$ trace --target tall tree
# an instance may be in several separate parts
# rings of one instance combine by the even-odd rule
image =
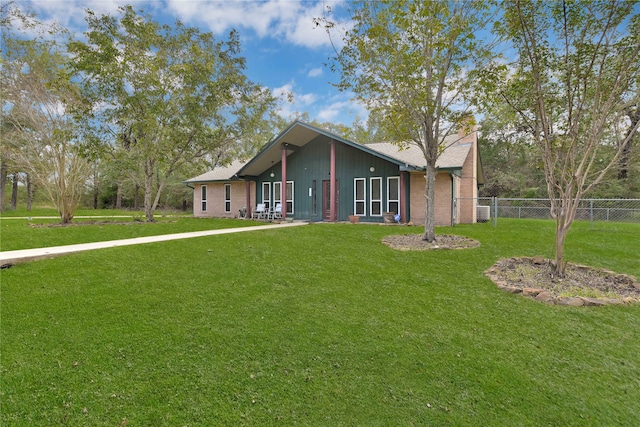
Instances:
[[[518,120],[512,109],[506,103],[495,103],[490,108],[485,110],[484,118],[481,123],[482,134],[478,140],[480,150],[483,154],[482,158],[486,184],[482,190],[482,195],[486,197],[543,197],[546,192],[546,185],[542,165],[530,134],[517,126]]]
[[[3,134],[3,146],[9,146],[10,156],[19,171],[25,172],[34,183],[45,192],[59,212],[63,224],[71,221],[83,192],[89,164],[80,155],[75,134],[75,124],[69,112],[78,99],[78,88],[69,78],[68,69],[69,59],[54,38],[65,38],[65,32],[56,26],[48,26],[32,21],[33,28],[42,33],[34,38],[26,38],[11,26],[11,19],[2,19],[3,28],[2,37],[4,55],[2,64],[1,83],[3,94],[3,106],[2,110],[3,128],[8,131]]]
[[[377,2],[365,1],[355,2],[352,18],[353,27],[342,35],[344,45],[332,62],[332,69],[340,73],[339,89],[352,90],[376,117],[384,117],[380,131],[401,145],[414,144],[420,148],[426,161],[425,209],[424,240],[435,241],[435,196],[436,162],[444,147],[445,138],[461,126],[468,125],[469,108],[465,98],[472,94],[472,87],[476,80],[472,76],[475,67],[487,59],[490,53],[475,36],[486,24],[490,11],[486,2],[466,0],[454,1],[429,1],[390,0]],[[330,34],[338,27],[327,19],[318,19],[317,24],[325,27]]]
[[[0,97],[3,101],[3,108],[0,114],[0,133],[3,137],[0,140],[0,211],[4,211],[6,186],[11,162],[11,153],[13,148],[11,139],[7,137],[14,130],[13,126],[6,115],[8,109],[4,108],[7,98],[6,87],[0,84]],[[0,28],[3,34],[1,51],[6,51],[5,39],[7,39],[14,29],[14,21],[21,23],[29,23],[29,17],[19,11],[15,6],[14,1],[9,2],[4,2],[0,4]],[[1,72],[5,72],[6,68],[4,55],[1,55],[0,62]]]
[[[212,34],[186,27],[179,21],[172,26],[159,24],[143,13],[127,6],[121,8],[118,17],[104,15],[98,16],[87,10],[88,30],[85,35],[88,42],[73,42],[68,49],[75,55],[77,74],[83,78],[86,98],[90,105],[90,114],[84,114],[86,127],[96,144],[108,144],[122,164],[144,189],[144,207],[147,221],[153,221],[153,215],[167,181],[176,171],[187,165],[196,170],[199,163],[210,161],[213,153],[222,149],[230,154],[242,149],[242,141],[256,143],[262,139],[267,140],[271,133],[264,133],[264,119],[275,101],[269,91],[249,81],[244,74],[245,60],[240,55],[240,45],[237,32],[232,31],[227,41],[216,41]]]
[[[564,275],[564,243],[582,197],[599,183],[616,163],[638,129],[638,117],[630,120],[626,112],[627,106],[638,104],[637,78],[640,67],[640,17],[635,13],[637,2],[626,0],[598,1],[587,0],[565,1],[531,0],[516,0],[503,3],[505,15],[499,30],[516,46],[518,54],[515,71],[510,79],[510,85],[503,94],[529,128],[538,147],[544,167],[548,194],[551,201],[551,212],[556,222],[554,275]],[[605,148],[616,152],[604,161],[601,153]]]
[[[621,147],[621,152],[618,164],[618,180],[625,180],[629,178],[629,168],[632,146],[635,140],[639,138],[637,126],[634,130],[633,124],[640,122],[640,102],[636,101],[635,104],[626,105],[625,112],[629,120],[629,126],[627,132],[629,133],[628,138],[624,138],[618,142],[625,145]],[[638,83],[636,81],[636,90],[640,91],[640,87],[637,87]],[[640,99],[637,95],[636,99]]]

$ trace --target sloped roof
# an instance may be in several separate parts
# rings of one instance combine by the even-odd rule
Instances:
[[[184,183],[193,183],[219,181],[228,181],[258,175],[275,163],[281,161],[282,147],[290,147],[287,151],[287,155],[291,153],[298,147],[304,146],[319,135],[323,135],[340,142],[396,164],[405,170],[423,170],[426,166],[426,161],[420,148],[414,144],[408,144],[404,147],[387,142],[364,144],[355,143],[311,125],[299,121],[295,121],[261,150],[251,159],[244,161],[234,161],[229,166],[220,167],[188,180]],[[437,160],[436,167],[440,169],[461,169],[471,149],[471,143],[458,143],[459,137],[455,134],[448,136],[445,140],[446,147]]]
[[[376,151],[384,154],[416,168],[421,169],[426,167],[426,161],[422,152],[418,146],[414,144],[409,144],[404,147],[400,147],[395,144],[384,142],[382,143],[374,143],[366,144],[366,146]],[[471,143],[461,144],[457,144],[456,140],[458,139],[458,135],[451,135],[445,139],[445,144],[448,145],[438,158],[436,163],[436,167],[442,169],[462,168],[471,148]]]
[[[213,170],[206,172],[200,175],[183,182],[188,183],[210,182],[215,181],[227,181],[237,179],[237,172],[247,163],[246,159],[245,161],[234,160],[232,163],[226,166],[215,167]]]

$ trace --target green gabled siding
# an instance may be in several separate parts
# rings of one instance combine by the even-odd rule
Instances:
[[[330,179],[330,139],[323,134],[287,156],[287,181],[294,181],[294,218],[302,220],[322,221],[322,182]],[[338,220],[345,222],[354,211],[354,178],[366,178],[367,186],[367,203],[369,203],[370,182],[369,177],[382,177],[382,211],[386,211],[387,197],[387,176],[399,177],[399,166],[353,147],[340,143],[336,143],[336,171],[338,183]],[[256,198],[259,203],[262,199],[262,183],[266,181],[273,183],[281,181],[281,164],[279,161],[256,178],[257,184]],[[370,217],[369,204],[367,204],[367,217],[361,217],[361,221],[382,222],[382,217]],[[313,196],[315,192],[317,206],[315,214],[313,210]],[[369,172],[372,166],[376,168],[374,172]],[[291,144],[296,145],[295,141],[287,141]],[[269,176],[273,171],[274,177]]]
[[[370,189],[370,177],[378,177],[382,178],[382,212],[386,211],[387,197],[387,177],[392,176],[399,176],[399,166],[351,147],[344,145],[338,145],[336,152],[336,166],[338,178],[340,185],[340,193],[338,214],[339,220],[347,220],[349,215],[353,214],[354,206],[354,178],[366,178],[366,189],[367,201],[366,216],[361,217],[361,221],[376,222],[382,222],[382,216],[370,216],[370,209],[369,199]],[[373,166],[375,171],[371,172],[369,168]]]

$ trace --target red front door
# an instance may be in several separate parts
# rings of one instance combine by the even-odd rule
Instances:
[[[323,220],[327,221],[331,221],[331,210],[330,187],[330,180],[322,180],[323,196]],[[336,215],[337,217],[338,205],[337,199],[335,203]],[[338,182],[336,180],[336,187],[338,186]],[[337,188],[335,192],[338,192]],[[336,198],[339,200],[339,197]]]

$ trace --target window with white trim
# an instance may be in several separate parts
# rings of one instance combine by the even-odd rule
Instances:
[[[205,185],[201,185],[201,210],[202,212],[206,212],[207,210],[207,186]]]
[[[366,215],[366,178],[354,178],[354,215]]]
[[[269,182],[263,182],[262,185],[262,202],[265,206],[266,210],[270,208],[271,185],[271,183]]]
[[[292,181],[287,181],[286,184],[286,196],[285,194],[286,200],[286,213],[289,214],[293,214],[294,212],[294,182]]]
[[[281,203],[282,190],[281,189],[281,182],[274,182],[273,185],[273,203],[274,207],[279,203]]]
[[[400,182],[399,177],[387,177],[387,212],[392,212],[398,215],[400,207]]]
[[[382,177],[376,177],[374,178],[370,178],[370,216],[382,216]]]
[[[225,212],[231,212],[231,185],[229,184],[225,184],[224,187],[224,194],[225,198],[224,205]]]

